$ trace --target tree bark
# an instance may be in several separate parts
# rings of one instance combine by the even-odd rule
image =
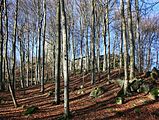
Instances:
[[[7,5],[6,0],[4,0],[4,4],[5,16],[5,33],[6,31],[5,40],[6,44],[4,45],[6,45],[5,50],[6,48],[5,53],[5,57],[7,72],[8,78],[9,82],[8,80],[9,84],[8,82],[9,86],[9,90],[11,94],[12,99],[15,107],[17,107],[18,106],[16,101],[15,94],[13,92],[11,85],[11,78],[9,70],[8,55],[7,57],[8,53],[7,49],[8,47],[8,16],[7,7],[6,3]],[[18,3],[17,4],[18,6]]]
[[[40,83],[42,79],[41,78],[41,28],[42,24],[41,15],[41,4],[40,6],[41,2],[40,1],[42,0],[38,0],[38,41],[39,45],[38,48],[39,46],[38,53],[38,80]]]
[[[124,1],[122,0],[120,0],[120,3],[121,7],[120,5],[121,12],[122,26],[123,35],[124,47],[124,73],[125,77],[124,84],[124,94],[126,94],[128,85],[128,54],[127,41],[126,28],[126,24],[124,12]]]
[[[107,69],[107,48],[106,37],[107,31],[106,18],[104,16],[104,20],[103,31],[103,39],[104,49],[104,53],[103,66],[103,71],[106,71]]]
[[[91,39],[91,77],[92,75],[91,80],[91,84],[95,84],[96,80],[95,82],[95,69],[94,65],[95,61],[94,62],[95,56],[95,3],[96,5],[95,0],[92,0],[92,25],[91,36],[92,34]]]
[[[3,31],[3,0],[0,2],[0,91],[3,90],[3,46],[4,42]]]
[[[136,17],[137,21],[136,28],[136,39],[138,43],[138,49],[137,47],[138,57],[138,66],[139,72],[142,72],[142,67],[141,64],[142,66],[141,61],[141,49],[140,36],[140,28],[139,30],[140,20],[139,10],[139,6],[138,3],[139,5],[138,0],[135,0],[135,7],[136,15],[137,19]]]
[[[15,75],[16,77],[15,73],[16,61],[16,43],[17,29],[17,24],[18,10],[18,0],[16,0],[16,4],[15,15],[14,23],[14,27],[13,32],[14,30],[14,34],[13,37],[14,35],[13,40],[13,47],[12,51],[13,55],[13,62],[12,60],[13,64],[11,65],[13,65],[12,70],[12,84],[13,96],[15,96],[15,92],[16,82]]]
[[[61,25],[62,30],[63,44],[63,66],[64,82],[64,115],[67,119],[69,116],[69,84],[68,69],[68,52],[67,47],[68,49],[67,44],[68,44],[67,41],[67,28],[66,15],[65,11],[64,0],[61,0],[61,6],[62,14],[61,19],[62,25],[61,23],[62,27]]]
[[[134,35],[133,31],[132,16],[131,5],[130,0],[127,0],[127,7],[128,21],[128,28],[129,32],[130,44],[130,79],[133,79],[135,76],[135,46]]]
[[[108,66],[108,82],[110,79],[110,36],[109,23],[109,10],[108,6],[109,8],[108,4],[108,0],[107,0],[106,13],[106,22],[107,26],[108,38],[108,60],[107,58]]]
[[[43,62],[42,66],[43,70],[42,68],[42,74],[41,87],[41,92],[44,93],[44,86],[45,72],[45,41],[46,37],[45,39],[46,31],[46,0],[43,0],[43,5],[44,15],[44,19],[43,32]]]

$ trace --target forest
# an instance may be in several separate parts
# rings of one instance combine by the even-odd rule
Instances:
[[[148,120],[159,120],[159,21],[159,0],[0,0],[0,120],[91,120],[139,120],[143,119]]]

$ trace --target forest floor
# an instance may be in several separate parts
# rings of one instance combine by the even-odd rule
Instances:
[[[91,80],[91,74],[83,75],[76,75],[70,77],[70,109],[72,117],[70,118],[73,120],[104,120],[108,119],[119,120],[155,120],[159,119],[159,100],[151,100],[148,95],[142,94],[137,94],[126,98],[124,104],[118,106],[115,102],[116,94],[120,89],[118,85],[112,83],[108,85],[106,81],[106,73],[100,73],[96,78],[96,85],[92,86],[90,82]],[[39,119],[46,120],[55,120],[60,118],[63,114],[63,80],[61,83],[61,102],[58,106],[53,103],[54,95],[48,96],[49,91],[54,91],[54,87],[53,83],[47,83],[45,86],[45,95],[39,92],[40,87],[36,86],[27,88],[24,95],[23,90],[16,90],[16,98],[18,103],[20,107],[14,108],[11,97],[9,92],[0,92],[0,97],[3,98],[3,103],[0,104],[0,120],[26,120],[24,119],[30,120],[34,119],[41,120]],[[89,95],[92,89],[97,86],[102,86],[105,88],[105,92],[98,98],[91,98]],[[32,106],[33,105],[39,108],[37,112],[31,115],[24,115],[24,112],[28,106]],[[82,82],[84,77],[84,83],[83,94],[77,94],[78,89],[79,89]],[[111,73],[111,78],[114,79],[119,77],[117,69]],[[158,112],[158,114],[154,113]]]

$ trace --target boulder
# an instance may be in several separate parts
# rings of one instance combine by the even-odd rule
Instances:
[[[97,98],[98,97],[104,93],[104,91],[102,87],[97,87],[95,88],[91,91],[90,96],[91,97]]]

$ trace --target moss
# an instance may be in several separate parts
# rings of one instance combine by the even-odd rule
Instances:
[[[38,111],[36,110],[40,109],[36,106],[30,106],[32,107],[28,107],[24,113],[24,115],[29,115],[34,113]]]
[[[124,98],[122,97],[117,97],[116,100],[116,104],[123,104],[124,100]]]
[[[134,112],[139,115],[141,113],[141,109],[140,108],[136,108],[135,107]]]
[[[151,89],[149,94],[151,98],[155,100],[155,99],[159,97],[159,88],[155,88]]]
[[[93,89],[90,94],[90,97],[92,97],[96,98],[103,94],[104,90],[100,87],[97,87]]]

